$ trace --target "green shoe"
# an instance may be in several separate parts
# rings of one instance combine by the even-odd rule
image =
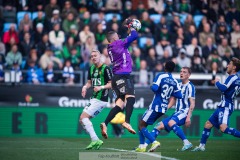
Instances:
[[[84,149],[88,150],[92,149],[96,143],[98,141],[93,141]]]
[[[151,148],[147,151],[150,152],[154,152],[159,146],[160,148],[160,142],[156,141],[155,140],[152,144]]]
[[[135,150],[135,152],[146,152],[146,147],[141,147],[143,148],[137,147]]]
[[[103,141],[102,140],[99,140],[95,141],[95,143],[93,147],[93,149],[99,150],[102,145],[103,145]]]

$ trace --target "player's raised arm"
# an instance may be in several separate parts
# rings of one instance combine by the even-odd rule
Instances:
[[[137,39],[138,38],[137,27],[138,26],[134,26],[137,24],[135,24],[136,22],[140,24],[141,27],[141,25],[140,21],[139,21],[135,19],[129,19],[131,18],[127,19],[124,21],[124,26],[127,27],[130,32],[128,37],[126,38],[127,40],[126,47],[129,47],[131,43]]]

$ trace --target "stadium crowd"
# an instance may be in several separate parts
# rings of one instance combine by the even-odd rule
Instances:
[[[54,82],[61,82],[73,84],[75,79],[74,72],[81,70],[86,71],[91,64],[90,59],[90,54],[93,49],[98,49],[102,54],[102,61],[110,66],[110,60],[108,59],[106,33],[111,30],[117,31],[121,37],[125,37],[126,30],[121,23],[128,17],[140,19],[142,26],[139,32],[140,38],[129,47],[133,60],[134,71],[140,71],[140,75],[145,75],[149,72],[158,72],[163,70],[164,63],[168,60],[173,60],[177,65],[175,72],[179,72],[182,67],[191,67],[193,73],[225,73],[225,69],[230,60],[234,56],[240,59],[240,1],[234,0],[134,0],[33,0],[29,1],[25,0],[0,0],[0,34],[1,38],[0,45],[0,81],[4,82],[4,70],[27,70],[22,76],[22,81],[36,84],[45,82],[49,83]],[[61,76],[55,76],[56,71],[61,71]]]

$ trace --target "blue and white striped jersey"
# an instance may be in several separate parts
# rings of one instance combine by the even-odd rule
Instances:
[[[180,83],[181,91],[183,98],[181,99],[177,99],[176,104],[176,111],[174,112],[177,112],[181,110],[183,112],[187,114],[190,106],[190,102],[189,98],[191,98],[195,99],[195,86],[189,81],[188,83],[184,84]]]
[[[234,103],[233,103],[235,98],[240,92],[240,78],[235,74],[227,77],[227,78],[223,84],[218,81],[215,85],[222,93],[221,97],[221,101],[218,106],[223,107],[227,107],[231,110],[234,110]]]
[[[153,98],[152,102],[149,107],[149,109],[156,110],[154,111],[164,113],[166,112],[170,97],[173,96],[177,98],[182,98],[181,90],[179,85],[176,79],[172,77],[172,75],[171,73],[167,73],[161,72],[163,73],[159,73],[154,79],[153,83],[151,87],[152,90],[155,94]]]

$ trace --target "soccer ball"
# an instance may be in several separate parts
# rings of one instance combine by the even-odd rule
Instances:
[[[132,28],[133,28],[138,31],[139,30],[141,29],[141,22],[137,19],[132,19]]]

